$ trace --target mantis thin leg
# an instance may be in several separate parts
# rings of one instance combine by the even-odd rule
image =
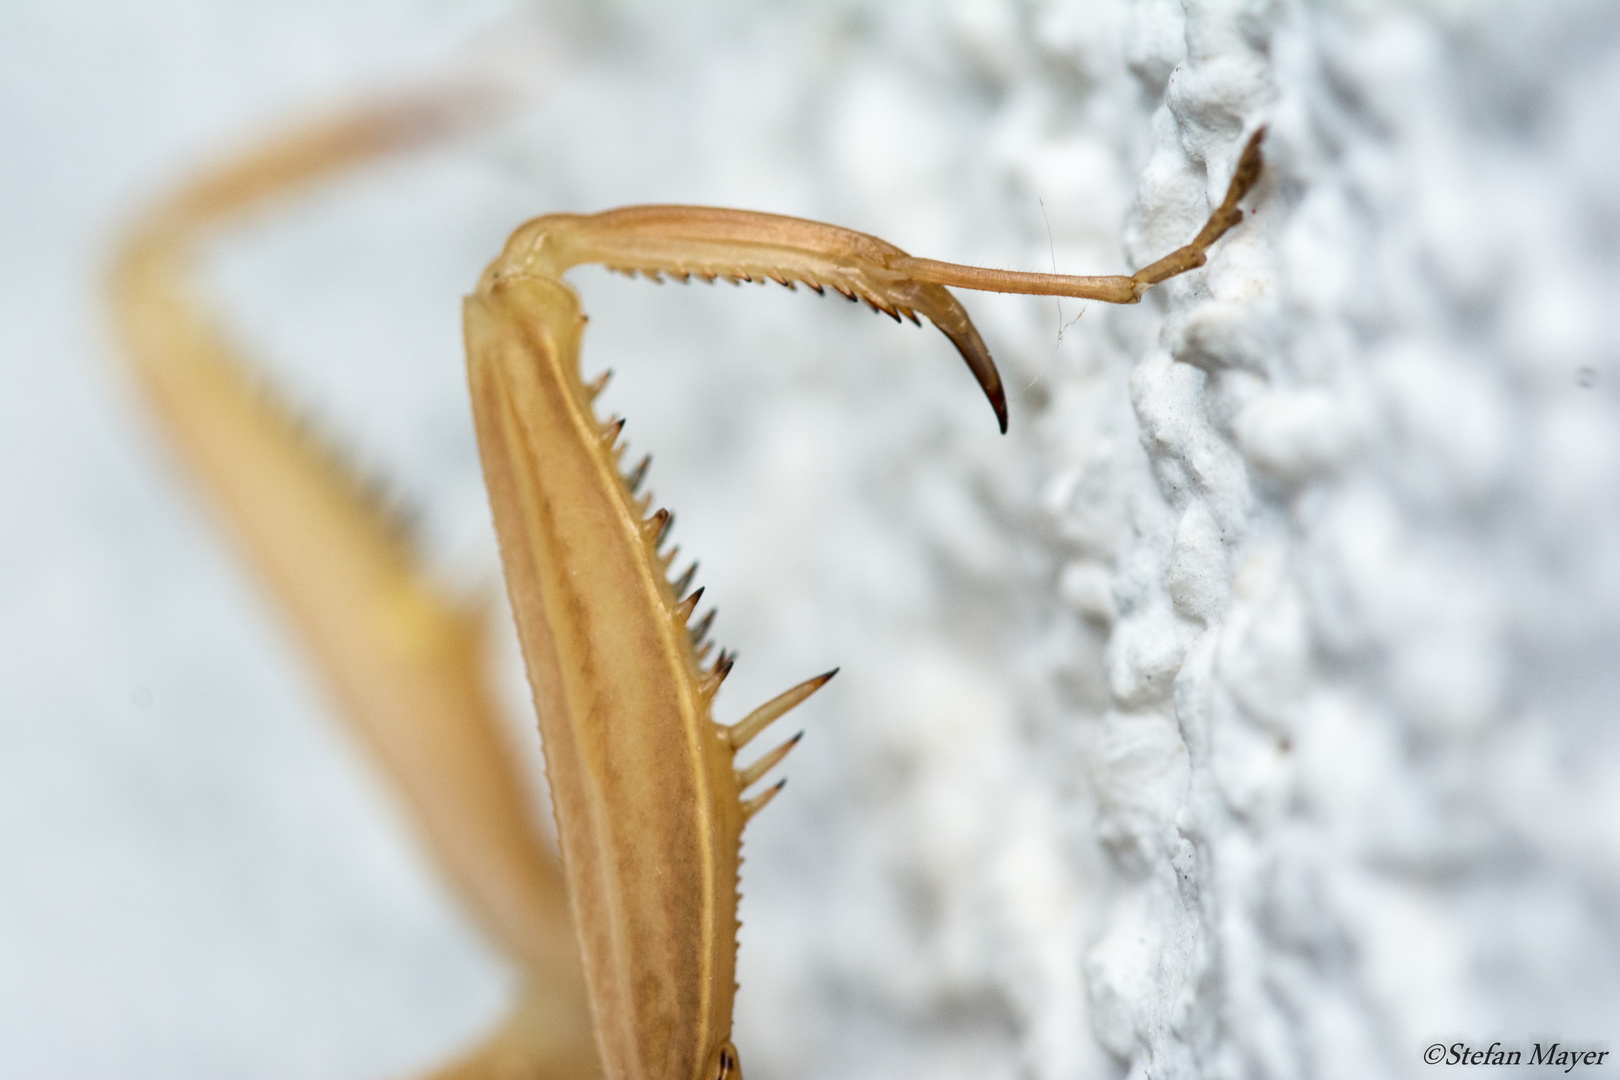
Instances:
[[[1264,126],[1253,133],[1241,155],[1222,203],[1215,209],[1199,234],[1191,242],[1131,275],[1078,276],[998,270],[909,257],[890,261],[891,268],[907,271],[917,280],[981,291],[1069,297],[1121,304],[1138,303],[1147,288],[1205,264],[1209,248],[1243,219],[1237,204],[1247,195],[1261,173],[1263,162],[1260,148],[1265,132]]]
[[[193,262],[208,230],[289,190],[353,164],[437,138],[458,119],[454,104],[442,96],[341,117],[252,153],[189,184],[136,223],[115,262],[111,293],[136,382],[239,548],[306,645],[347,720],[403,801],[416,832],[449,885],[495,945],[523,972],[525,985],[515,1016],[492,1039],[445,1075],[463,1078],[521,1075],[579,1080],[600,1075],[562,873],[534,823],[527,787],[505,742],[509,736],[487,685],[483,605],[448,596],[429,576],[407,539],[343,469],[265,390],[192,292]]]

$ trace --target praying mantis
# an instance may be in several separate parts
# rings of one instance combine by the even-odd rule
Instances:
[[[671,578],[676,553],[665,545],[672,514],[640,492],[648,461],[626,468],[620,421],[599,419],[593,404],[607,377],[586,383],[578,365],[585,315],[562,274],[583,262],[653,278],[774,282],[836,292],[899,320],[927,318],[950,338],[1007,430],[1007,400],[989,350],[949,287],[1136,303],[1149,287],[1204,264],[1208,249],[1243,218],[1238,205],[1260,176],[1262,128],[1248,139],[1223,200],[1192,242],[1134,274],[1085,277],[992,270],[916,258],[874,237],[825,224],[757,212],[684,206],[648,206],[541,217],[520,226],[463,303],[467,366],[478,443],[512,608],[538,716],[561,854],[553,855],[527,808],[483,671],[482,608],[435,585],[404,537],[255,378],[191,292],[198,242],[222,222],[352,165],[444,136],[465,112],[443,94],[363,108],[294,133],[196,179],[150,210],[129,232],[115,260],[111,296],[136,381],[170,441],[308,649],[345,716],[392,781],[440,872],[490,939],[525,975],[515,1012],[485,1043],[435,1076],[611,1077],[615,1080],[737,1080],[743,1072],[731,1035],[737,933],[738,857],[743,828],[783,787],[747,794],[799,742],[797,735],[744,766],[736,756],[759,732],[822,687],[835,671],[802,682],[728,727],[712,721],[709,704],[735,659],[706,641],[713,610],[696,624],[695,566]]]

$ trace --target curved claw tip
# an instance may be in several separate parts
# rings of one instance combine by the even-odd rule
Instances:
[[[961,312],[961,324],[953,328],[943,323],[930,312],[929,316],[958,350],[995,412],[1001,434],[1008,432],[1008,409],[1004,388],[997,369],[982,339],[966,316],[965,312]]]

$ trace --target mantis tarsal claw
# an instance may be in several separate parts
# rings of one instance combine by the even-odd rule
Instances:
[[[443,1076],[523,1075],[631,1080],[741,1080],[732,1034],[740,832],[782,786],[744,796],[797,742],[797,736],[746,767],[734,760],[741,746],[828,681],[832,672],[787,691],[729,728],[713,722],[709,705],[736,656],[724,651],[707,667],[709,614],[693,628],[692,571],[670,583],[674,552],[662,550],[672,515],[635,498],[648,462],[620,475],[619,420],[600,421],[578,363],[584,316],[562,273],[589,261],[648,278],[767,280],[833,290],[896,318],[926,316],[956,345],[1007,430],[1006,396],[986,346],[948,286],[1135,303],[1149,286],[1203,264],[1207,249],[1242,218],[1237,206],[1260,173],[1259,131],[1248,141],[1224,200],[1192,243],[1131,276],[1077,277],[989,270],[915,258],[876,237],[812,221],[739,210],[663,205],[537,218],[519,228],[464,303],[468,373],[478,440],[508,588],[538,713],[563,858],[561,872],[537,837],[481,678],[478,613],[434,586],[410,547],[361,497],[353,481],[254,386],[239,358],[194,301],[187,283],[192,252],[208,227],[354,161],[419,143],[445,127],[444,106],[427,100],[353,114],[286,139],[193,182],[134,227],[115,266],[113,297],[140,385],[241,547],[308,645],[338,702],[400,791],[440,869],[500,948],[528,975],[526,1002],[503,1032]]]

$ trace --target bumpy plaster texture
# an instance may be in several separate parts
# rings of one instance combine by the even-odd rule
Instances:
[[[682,11],[590,7],[484,37],[471,54],[541,78],[532,111],[439,156],[361,176],[222,243],[216,291],[295,396],[423,507],[423,540],[447,576],[488,586],[496,573],[458,370],[454,299],[522,216],[651,201],[738,205],[835,220],[933,257],[1088,274],[1140,266],[1188,239],[1220,195],[1245,134],[1266,123],[1268,167],[1248,219],[1201,270],[1157,289],[1137,308],[965,295],[1013,391],[1012,433],[1003,440],[944,341],[802,293],[658,288],[577,272],[592,319],[586,369],[617,368],[605,407],[623,413],[721,609],[720,641],[744,652],[719,706],[722,720],[833,663],[845,674],[806,710],[787,792],[748,831],[737,1041],[751,1077],[1421,1076],[1429,1042],[1612,1042],[1620,1033],[1620,726],[1620,305],[1620,17],[1601,5],[1409,5],[1407,11],[1147,0],[1139,4],[935,4]],[[7,799],[78,799],[54,839],[8,839],[14,867],[81,845],[141,854],[116,907],[76,922],[43,892],[15,891],[9,920],[54,947],[10,950],[23,971],[95,973],[75,998],[6,991],[0,1055],[18,1075],[309,1075],[400,1073],[455,1048],[500,1013],[504,979],[411,856],[363,762],[339,745],[274,629],[215,631],[262,615],[193,522],[135,525],[151,500],[178,515],[155,454],[133,496],[120,466],[81,486],[87,530],[118,506],[130,587],[98,590],[97,626],[124,618],[141,659],[103,661],[158,733],[132,743],[121,718],[90,720],[80,748],[21,723]],[[264,35],[254,15],[216,25],[217,46],[257,60],[193,65],[197,81],[257,87],[211,123],[238,138],[286,97],[300,62],[332,93],[371,16],[322,14],[337,30]],[[7,677],[16,715],[53,715],[79,653]],[[373,72],[434,53],[408,34],[359,66]],[[196,124],[175,127],[168,156],[209,146]],[[169,158],[150,153],[122,183],[151,185]],[[108,699],[84,690],[74,709],[112,718]],[[88,993],[95,1037],[71,1034]]]

